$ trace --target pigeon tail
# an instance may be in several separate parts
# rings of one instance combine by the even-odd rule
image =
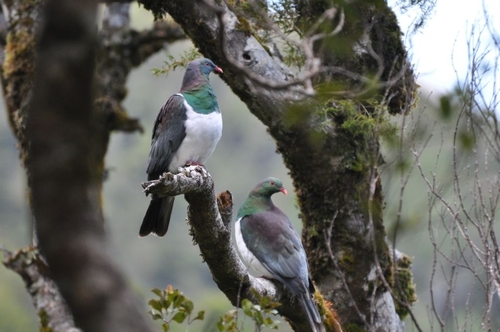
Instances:
[[[140,228],[139,235],[140,237],[144,237],[152,233],[158,236],[162,237],[167,233],[173,208],[175,197],[168,196],[163,198],[153,198],[150,203]]]
[[[309,293],[310,292],[305,292],[300,298],[300,303],[304,309],[306,313],[307,318],[312,331],[315,332],[324,332],[326,331],[324,326],[320,315],[316,306]]]

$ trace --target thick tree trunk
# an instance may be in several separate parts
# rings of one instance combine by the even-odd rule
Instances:
[[[93,87],[96,37],[95,26],[97,3],[93,1],[76,2],[61,0],[54,0],[45,2],[44,19],[37,55],[33,94],[27,113],[26,136],[29,144],[27,168],[30,175],[29,184],[32,194],[32,206],[37,228],[40,249],[47,261],[51,274],[72,312],[77,326],[86,331],[152,331],[150,323],[140,309],[136,297],[131,291],[121,272],[109,255],[104,232],[104,224],[100,202],[102,176],[101,167],[102,161],[100,136],[96,134],[93,107]]]
[[[0,24],[2,55],[1,80],[11,128],[19,143],[20,157],[27,174],[29,199],[36,222],[40,248],[49,266],[36,249],[31,247],[19,250],[14,256],[6,254],[4,265],[20,275],[24,280],[39,315],[41,328],[49,328],[55,331],[68,331],[75,326],[62,295],[66,300],[79,326],[91,331],[127,330],[150,330],[150,324],[128,286],[120,270],[109,256],[103,225],[101,201],[101,189],[104,176],[104,160],[111,131],[118,130],[129,132],[142,130],[137,120],[129,118],[121,103],[126,95],[125,82],[130,71],[156,52],[164,48],[164,43],[186,38],[177,24],[157,22],[153,29],[140,32],[129,29],[128,4],[113,4],[105,13],[99,43],[97,41],[96,2],[46,1],[44,8],[39,1],[10,1],[4,3]],[[98,80],[94,74],[95,50],[98,50]],[[35,36],[40,35],[39,48],[35,48]],[[45,20],[40,22],[43,11]]]

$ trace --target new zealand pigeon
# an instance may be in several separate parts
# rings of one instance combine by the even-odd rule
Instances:
[[[307,258],[300,238],[287,216],[273,204],[271,197],[274,193],[281,192],[287,194],[286,190],[279,179],[271,177],[262,181],[253,188],[248,197],[239,210],[235,227],[235,241],[236,247],[245,265],[250,266],[265,277],[277,280],[285,285],[298,299],[305,312],[310,325],[313,332],[320,332],[325,331],[322,319],[314,302],[312,296],[315,290],[309,276]]]
[[[147,168],[148,180],[156,180],[165,172],[177,173],[179,167],[187,165],[202,165],[208,158],[215,148],[222,134],[222,118],[216,96],[209,82],[209,74],[213,72],[222,73],[222,69],[217,66],[209,59],[203,58],[192,61],[188,65],[183,80],[180,92],[171,96],[160,110],[154,125],[151,147]],[[152,233],[163,237],[167,232],[173,207],[174,197],[164,197],[158,198],[154,194],[142,223],[139,234],[142,237]]]

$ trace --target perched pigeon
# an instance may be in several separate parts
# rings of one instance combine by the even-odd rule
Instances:
[[[177,173],[179,167],[187,165],[201,165],[206,161],[215,148],[222,134],[222,118],[216,96],[209,82],[209,74],[213,72],[222,73],[222,69],[215,65],[211,60],[203,58],[192,61],[188,65],[183,80],[180,92],[170,97],[160,111],[156,119],[154,126],[150,153],[147,168],[148,180],[156,180],[165,172]],[[157,198],[154,194],[142,223],[139,234],[142,237],[152,233],[163,237],[167,232],[173,207],[174,197]]]
[[[262,181],[253,188],[248,197],[239,210],[235,227],[235,239],[236,247],[245,265],[250,266],[265,277],[277,280],[285,285],[298,299],[304,309],[311,328],[313,332],[320,332],[325,331],[322,319],[312,298],[314,291],[314,286],[309,278],[307,258],[299,236],[286,215],[272,203],[271,197],[274,193],[281,192],[287,194],[286,190],[279,179],[271,177]]]

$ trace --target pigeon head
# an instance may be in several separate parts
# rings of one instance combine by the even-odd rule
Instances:
[[[192,62],[193,63],[199,67],[199,71],[204,74],[208,76],[211,72],[219,73],[223,73],[222,69],[214,64],[211,60],[206,58],[201,58],[203,59],[199,59]]]
[[[281,180],[273,177],[269,177],[258,184],[251,190],[248,197],[245,201],[240,208],[238,212],[237,219],[246,216],[254,214],[260,211],[267,211],[273,208],[274,204],[272,203],[271,196],[278,192],[283,192],[286,196],[287,192],[285,188],[284,188]]]
[[[218,73],[223,73],[222,69],[216,65],[209,59],[205,58],[201,58],[193,61],[188,64],[183,80],[181,91],[185,91],[205,85],[208,83],[209,78],[209,74],[213,72]]]
[[[284,188],[281,180],[277,178],[273,177],[269,177],[261,182],[253,189],[251,193],[259,195],[270,196],[274,194],[274,193],[281,192],[287,196],[287,192],[285,188]]]

